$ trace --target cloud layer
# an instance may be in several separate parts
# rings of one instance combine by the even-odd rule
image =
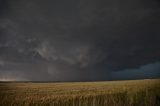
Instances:
[[[100,80],[111,80],[117,79],[110,74],[119,71],[128,73],[133,69],[149,64],[153,64],[160,61],[160,42],[159,44],[160,34],[159,30],[160,26],[160,2],[157,0],[104,0],[56,0],[52,1],[48,0],[20,0],[16,1],[8,0],[0,0],[0,67],[0,77],[1,79],[9,76],[20,80],[51,80],[55,81]],[[139,78],[144,78],[145,74],[141,74]],[[146,71],[149,69],[139,69]]]

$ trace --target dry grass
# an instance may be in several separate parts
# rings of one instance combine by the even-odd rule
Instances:
[[[160,106],[160,80],[158,79],[154,79],[152,80],[140,80],[122,81],[118,81],[90,82],[85,82],[53,83],[23,83],[21,82],[17,83],[11,82],[13,83],[0,83],[0,106]]]

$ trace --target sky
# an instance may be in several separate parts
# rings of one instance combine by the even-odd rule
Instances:
[[[0,0],[0,81],[85,81],[108,80],[136,79],[151,78],[160,78],[160,0]]]

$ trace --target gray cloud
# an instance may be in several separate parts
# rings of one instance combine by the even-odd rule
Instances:
[[[116,72],[120,70],[131,69],[131,70],[144,65],[160,61],[160,45],[159,41],[160,13],[159,1],[157,0],[104,0],[71,0],[67,1],[63,0],[59,1],[41,0],[20,0],[16,1],[8,0],[0,0],[0,53],[0,67],[1,77],[6,75],[13,76],[21,79],[34,80],[87,80],[102,80],[117,79],[111,76],[111,72]]]

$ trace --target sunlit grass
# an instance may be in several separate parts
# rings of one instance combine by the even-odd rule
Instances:
[[[160,106],[160,81],[159,79],[156,79],[152,80],[141,80],[119,81],[115,81],[93,82],[78,82],[58,83],[0,83],[0,106]]]

